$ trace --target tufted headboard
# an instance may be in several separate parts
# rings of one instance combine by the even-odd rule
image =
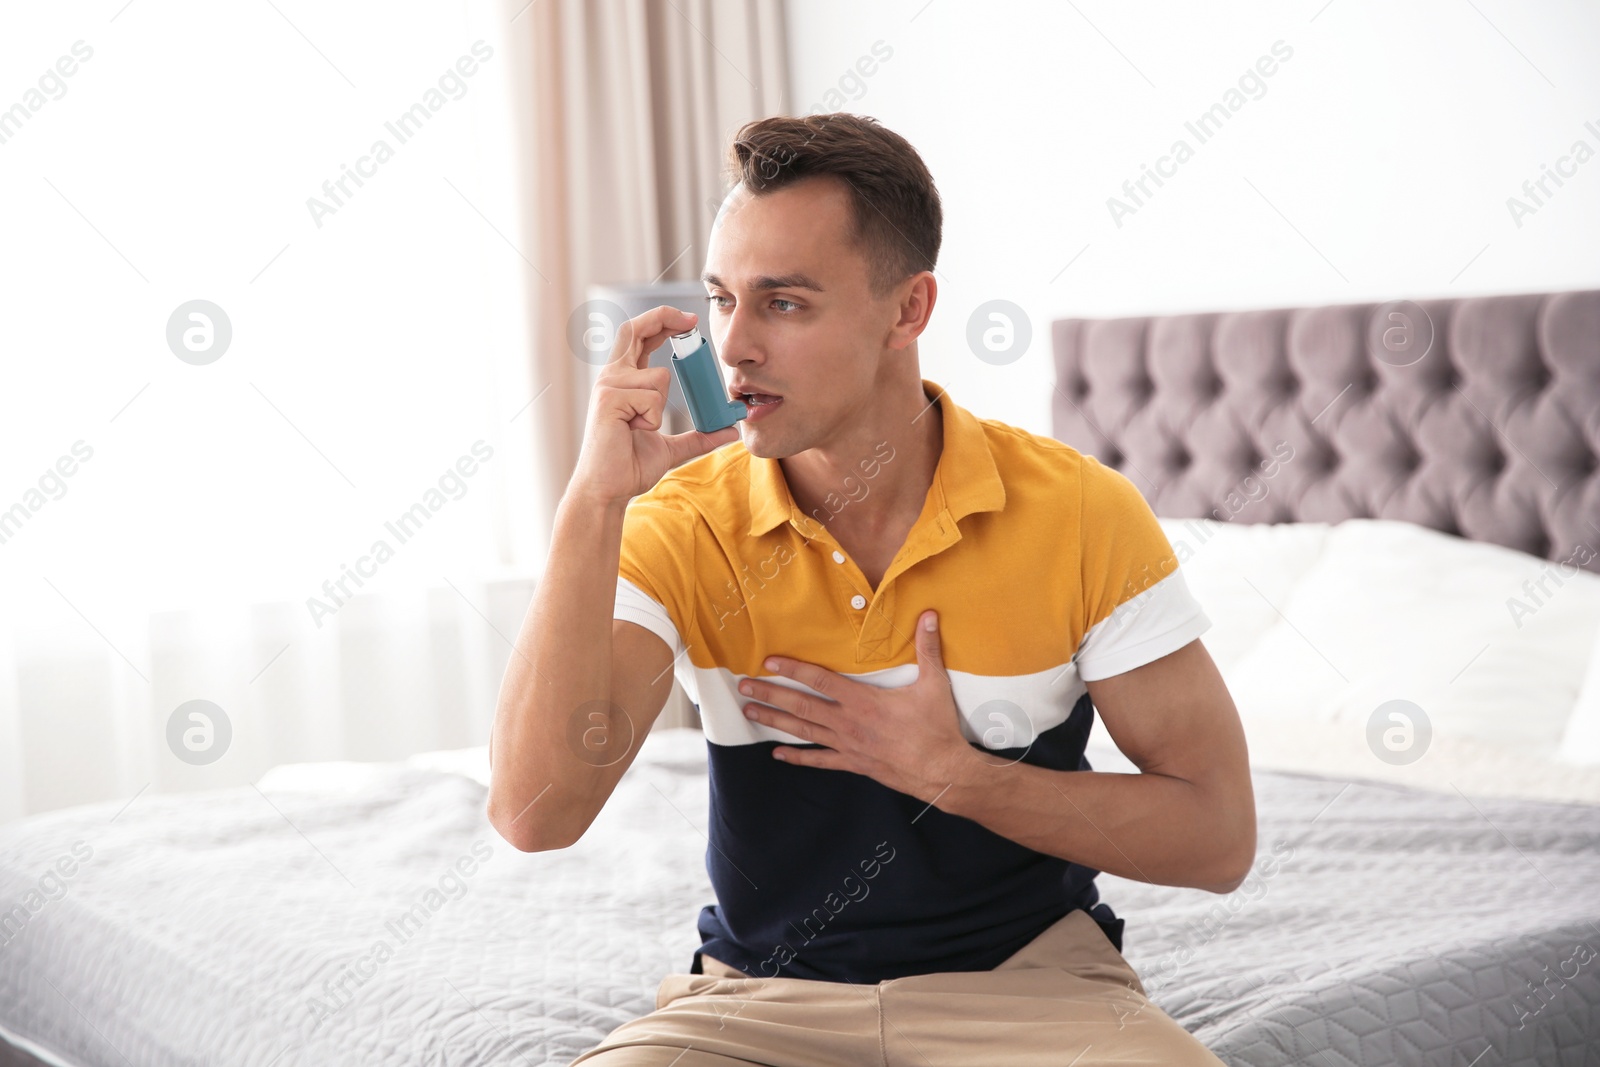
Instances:
[[[1060,319],[1051,324],[1054,365],[1053,436],[1130,477],[1159,516],[1246,522],[1334,522],[1357,517],[1405,520],[1473,540],[1490,542],[1600,572],[1600,290],[1112,319]]]

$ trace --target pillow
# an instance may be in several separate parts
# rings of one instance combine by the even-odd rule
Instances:
[[[1259,599],[1270,599],[1273,621],[1245,653],[1218,662],[1242,715],[1293,722],[1309,720],[1367,734],[1380,705],[1402,699],[1419,707],[1433,738],[1486,744],[1534,758],[1552,759],[1562,742],[1600,630],[1600,577],[1582,571],[1568,575],[1555,563],[1497,545],[1470,541],[1404,521],[1351,519],[1329,528],[1319,553],[1286,591],[1278,583],[1286,564],[1277,559],[1237,559],[1223,552],[1195,554],[1196,571],[1225,563],[1238,569],[1235,578]],[[1250,609],[1250,618],[1237,626],[1240,634],[1256,628],[1260,609]],[[1213,605],[1200,598],[1214,621],[1235,602]],[[1201,589],[1200,575],[1190,574],[1190,588]]]
[[[1213,655],[1244,717],[1323,723],[1365,730],[1381,705],[1398,699],[1416,704],[1433,735],[1501,745],[1533,758],[1553,758],[1574,706],[1600,626],[1600,578],[1589,573],[1563,574],[1560,566],[1516,550],[1459,538],[1411,523],[1355,518],[1329,527],[1315,522],[1236,526],[1192,519],[1192,529],[1213,534],[1187,561],[1187,581],[1218,629]]]
[[[1600,578],[1508,549],[1389,520],[1348,520],[1342,523],[1237,524],[1198,519],[1161,519],[1190,585],[1215,625],[1202,639],[1228,683],[1244,723],[1252,767],[1329,776],[1335,780],[1370,779],[1441,791],[1600,803]],[[1413,700],[1426,718],[1427,742],[1412,761],[1382,751],[1382,738],[1394,723],[1379,708],[1389,699]]]
[[[1279,619],[1271,604],[1284,604],[1291,590],[1322,552],[1332,526],[1320,523],[1238,524],[1208,519],[1159,519],[1174,550],[1189,589],[1214,623],[1204,636],[1204,645],[1221,669],[1248,652]]]
[[[1511,797],[1522,799],[1600,804],[1600,766],[1575,766],[1537,757],[1471,739],[1432,738],[1422,757],[1409,764],[1392,764],[1374,756],[1364,731],[1314,721],[1243,716],[1252,769],[1320,776],[1336,781],[1370,780],[1453,795]],[[1109,737],[1096,732],[1085,750],[1095,771],[1138,769],[1114,747]]]
[[[1600,766],[1600,636],[1589,653],[1588,665],[1574,709],[1569,720],[1556,758],[1570,764]]]

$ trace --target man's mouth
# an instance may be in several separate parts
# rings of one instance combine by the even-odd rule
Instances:
[[[782,399],[781,397],[772,395],[755,393],[742,393],[739,398],[749,406],[762,406],[775,403]]]

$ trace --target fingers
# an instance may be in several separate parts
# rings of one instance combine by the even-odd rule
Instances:
[[[652,403],[663,412],[667,402],[671,379],[671,369],[648,367],[643,369],[621,370],[603,375],[595,384],[595,404],[600,411],[607,414],[626,412],[630,415],[643,413],[640,404]],[[653,425],[658,429],[661,424],[659,416]]]
[[[648,367],[648,356],[669,336],[685,331],[698,322],[698,316],[667,305],[661,305],[624,322],[618,332],[612,355],[606,366],[606,370],[633,370]]]
[[[664,398],[668,395],[671,383],[671,369],[666,367],[646,367],[638,369],[626,369],[619,365],[614,370],[609,368],[601,374],[597,381],[598,386],[625,389],[648,389],[657,392]]]
[[[937,611],[929,610],[920,614],[918,622],[918,631],[919,641],[928,655],[934,659],[938,659],[940,655],[940,650],[937,626]]]
[[[766,725],[795,737],[808,744],[821,744],[837,751],[841,746],[842,740],[834,730],[813,716],[815,705],[800,705],[799,714],[760,704],[745,705],[744,713],[751,721]]]
[[[918,619],[915,639],[919,664],[919,681],[923,680],[931,675],[944,684],[948,684],[948,674],[944,666],[939,634],[937,627],[937,612],[930,610],[922,613]]]
[[[622,419],[630,428],[657,430],[661,428],[666,401],[665,393],[651,388],[625,388],[613,385],[603,385],[601,399],[605,411]]]
[[[752,697],[773,708],[782,709],[779,713],[830,726],[841,705],[818,690],[807,692],[798,688],[755,678],[747,678],[739,684],[739,691],[746,696]],[[756,707],[757,712],[768,708]]]

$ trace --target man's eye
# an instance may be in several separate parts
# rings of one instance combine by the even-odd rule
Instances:
[[[776,298],[771,302],[775,305],[787,305],[787,307],[779,308],[781,314],[792,314],[801,307],[798,303],[781,298]],[[727,305],[718,302],[728,299],[718,295],[711,295],[706,298],[710,303],[712,308],[718,310],[727,310]]]

